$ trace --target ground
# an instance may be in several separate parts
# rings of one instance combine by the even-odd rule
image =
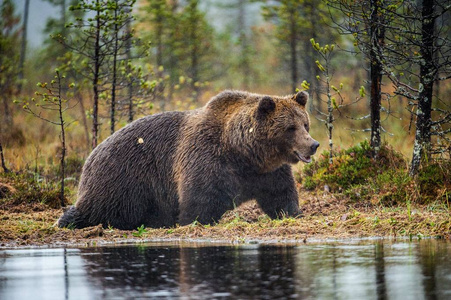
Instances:
[[[385,207],[378,205],[356,203],[346,198],[323,192],[309,192],[300,190],[300,202],[304,212],[303,217],[272,220],[262,213],[255,202],[249,202],[233,211],[227,212],[216,226],[206,226],[194,223],[190,225],[165,229],[154,229],[142,228],[132,231],[125,231],[97,226],[74,230],[57,228],[54,224],[62,213],[62,209],[53,209],[41,203],[37,203],[0,206],[0,248],[40,246],[56,247],[61,246],[92,246],[116,243],[136,243],[156,240],[160,241],[187,240],[217,241],[235,243],[274,242],[306,242],[327,239],[359,238],[368,237],[431,237],[451,240],[451,217],[448,209],[431,206],[408,206]]]

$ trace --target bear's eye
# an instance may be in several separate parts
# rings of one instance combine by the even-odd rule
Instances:
[[[304,124],[304,127],[308,133],[309,129],[309,126],[306,122],[306,124]]]
[[[288,132],[292,132],[296,131],[296,126],[292,125],[293,126],[289,126],[287,129]]]

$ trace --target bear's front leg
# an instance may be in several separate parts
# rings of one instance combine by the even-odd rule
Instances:
[[[179,224],[183,226],[190,224],[195,221],[205,225],[217,223],[226,211],[233,209],[233,202],[232,198],[222,191],[215,189],[212,185],[201,188],[191,188],[183,192],[180,199],[180,203]]]
[[[257,198],[257,201],[262,210],[272,219],[280,219],[286,217],[298,217],[302,216],[302,212],[299,207],[297,197],[293,197],[288,194],[290,193],[284,193],[279,196],[269,197],[261,197]]]
[[[299,207],[299,198],[290,166],[284,166],[271,173],[262,175],[255,189],[255,197],[260,207],[267,215],[273,219],[288,217],[297,217],[302,215],[302,212]]]

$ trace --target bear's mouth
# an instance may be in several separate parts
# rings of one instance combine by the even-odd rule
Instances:
[[[309,163],[313,160],[311,160],[311,156],[305,156],[305,157],[300,154],[299,152],[295,151],[294,152],[294,153],[299,160],[305,162],[305,163]]]

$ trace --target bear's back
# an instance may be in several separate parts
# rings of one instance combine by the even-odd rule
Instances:
[[[93,159],[100,157],[113,161],[133,161],[137,163],[142,163],[146,160],[153,160],[156,154],[160,155],[164,153],[168,154],[173,148],[173,146],[177,139],[182,125],[187,114],[184,112],[165,112],[141,118],[120,129],[106,139],[95,148],[88,159],[86,163]]]

